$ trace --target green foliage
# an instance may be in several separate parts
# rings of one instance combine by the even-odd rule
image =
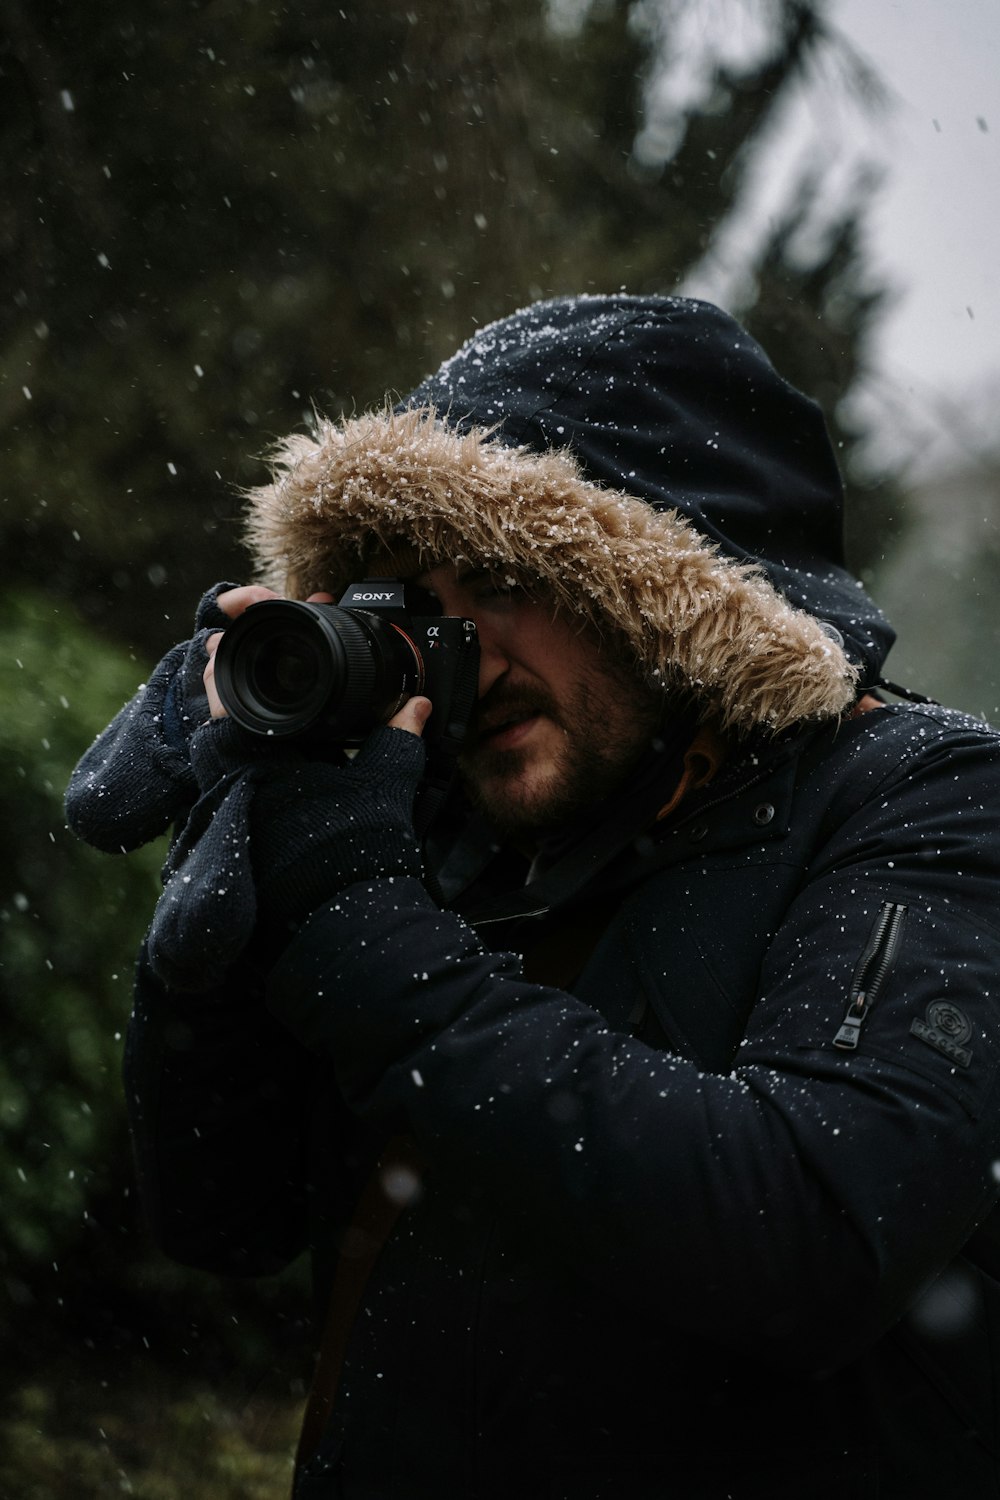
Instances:
[[[127,1172],[119,1078],[121,1040],[128,1009],[132,959],[157,889],[156,871],[162,851],[151,850],[120,864],[81,846],[63,827],[62,793],[73,765],[96,732],[133,692],[141,673],[123,652],[108,647],[39,595],[11,595],[0,607],[0,970],[5,1043],[0,1059],[0,1195],[5,1207],[0,1232],[0,1266],[16,1277],[70,1254],[87,1233],[91,1206]]]
[[[103,1500],[110,1494],[130,1495],[139,1500],[272,1500],[289,1492],[301,1399],[284,1398],[238,1404],[204,1388],[181,1394],[157,1386],[148,1366],[130,1379],[82,1391],[76,1379],[62,1380],[58,1370],[48,1385],[29,1384],[16,1391],[0,1421],[0,1496],[18,1500]]]
[[[82,1351],[155,1347],[158,1359],[218,1370],[268,1368],[277,1348],[301,1352],[305,1265],[296,1266],[263,1288],[239,1283],[221,1291],[213,1280],[170,1264],[147,1241],[138,1227],[120,1071],[134,957],[158,894],[164,844],[118,858],[86,848],[64,828],[62,793],[79,755],[135,690],[144,673],[130,654],[105,642],[66,608],[33,591],[18,591],[0,601],[0,1001],[4,1041],[0,1062],[0,1289],[9,1358],[67,1356],[67,1337]]]

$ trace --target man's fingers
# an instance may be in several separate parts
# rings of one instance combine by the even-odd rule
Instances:
[[[222,637],[222,632],[217,632],[206,638],[205,647],[208,656],[208,660],[203,674],[203,678],[212,718],[226,717],[226,711],[221,702],[214,682],[215,654]]]
[[[216,601],[218,608],[230,618],[235,619],[253,604],[282,597],[274,591],[261,585],[247,585],[218,594]]]
[[[427,697],[418,696],[410,699],[388,722],[387,727],[401,729],[420,737],[432,711],[431,701]]]
[[[223,592],[217,596],[216,603],[219,609],[229,617],[235,619],[253,604],[286,597],[263,585],[247,585]],[[307,602],[331,604],[335,602],[333,595],[327,592],[316,592],[309,596]]]

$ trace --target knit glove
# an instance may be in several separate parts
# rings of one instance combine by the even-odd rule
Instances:
[[[219,594],[236,586],[223,581],[206,592],[197,609],[194,638],[172,648],[154,670],[148,681],[95,741],[74,770],[65,795],[65,809],[70,828],[87,843],[107,852],[127,852],[158,837],[196,801],[200,790],[190,757],[191,735],[210,715],[202,677],[207,658],[204,644],[209,634],[232,623],[216,604]]]
[[[154,972],[173,989],[196,991],[215,987],[257,932],[272,952],[286,941],[296,927],[350,884],[379,877],[421,876],[421,849],[412,824],[413,803],[424,765],[423,741],[407,731],[382,727],[373,733],[354,760],[332,765],[276,746],[272,740],[250,736],[226,718],[201,727],[191,741],[192,767],[204,791],[171,855],[167,881],[148,936],[148,952]]]

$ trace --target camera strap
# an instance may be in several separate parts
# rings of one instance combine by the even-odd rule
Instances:
[[[428,752],[425,771],[417,793],[414,810],[414,827],[419,840],[424,839],[447,800],[455,781],[457,766],[457,753],[435,749]]]

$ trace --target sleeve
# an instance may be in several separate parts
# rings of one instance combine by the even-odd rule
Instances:
[[[412,824],[412,806],[424,759],[424,748],[418,736],[383,725],[370,736],[353,761],[306,760],[301,753],[263,737],[249,736],[227,717],[204,725],[191,737],[191,758],[201,795],[171,851],[165,871],[165,885],[148,933],[147,951],[153,972],[171,989],[202,993],[219,985],[257,932],[269,945],[286,942],[291,931],[335,893],[363,876],[421,872],[421,852]]]
[[[424,751],[418,738],[398,729],[380,728],[350,764],[310,763],[263,740],[248,740],[230,720],[207,723],[192,736],[190,753],[201,795],[171,851],[165,884],[141,956],[126,1058],[126,1086],[142,1196],[150,1229],[165,1252],[180,1261],[223,1272],[261,1274],[278,1269],[304,1247],[313,1101],[322,1100],[327,1144],[324,1187],[310,1196],[330,1223],[353,1194],[348,1142],[358,1136],[357,1124],[330,1083],[328,1065],[302,1047],[262,1004],[261,978],[296,922],[361,872],[420,869],[419,846],[410,826],[410,811]]]
[[[190,762],[189,745],[192,735],[210,714],[201,676],[207,660],[203,644],[209,633],[231,623],[215,603],[220,593],[235,586],[223,581],[204,594],[196,614],[196,633],[192,640],[177,644],[159,663],[149,678],[86,752],[72,774],[64,800],[68,825],[82,840],[105,852],[128,852],[158,837],[197,800],[198,788]]]
[[[401,1110],[431,1161],[530,1223],[535,1243],[586,1277],[601,1294],[625,1299],[641,1311],[790,1368],[824,1372],[853,1357],[883,1333],[960,1248],[996,1201],[1000,1130],[995,1087],[1000,1043],[1000,864],[995,814],[1000,788],[1000,756],[994,736],[954,733],[912,753],[833,825],[776,934],[759,977],[750,1025],[731,1074],[715,1075],[616,1031],[574,996],[524,982],[514,956],[490,954],[457,915],[439,912],[415,880],[379,881],[352,887],[305,926],[271,976],[268,1005],[307,1045],[328,1061],[350,1106],[368,1117]],[[852,1049],[836,1043],[852,1005],[860,1023]]]
[[[265,1275],[282,1269],[305,1247],[311,1079],[317,1065],[265,1009],[250,962],[233,972],[226,987],[185,1007],[155,978],[143,953],[139,961],[133,1013],[129,1025],[124,1062],[125,1093],[140,1195],[146,1220],[156,1244],[171,1258],[197,1268],[235,1275]]]

